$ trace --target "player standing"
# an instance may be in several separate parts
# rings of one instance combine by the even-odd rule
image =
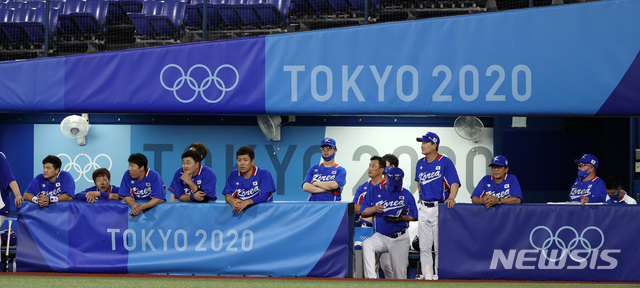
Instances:
[[[596,176],[596,170],[598,167],[599,162],[595,155],[585,153],[581,159],[575,159],[574,162],[578,164],[578,176],[571,188],[570,197],[571,201],[580,202],[584,205],[587,203],[605,203],[607,194],[606,190],[606,186],[603,180]]]
[[[321,152],[324,163],[312,166],[307,173],[302,187],[304,191],[310,193],[308,201],[341,201],[341,193],[343,188],[346,183],[346,169],[343,167],[335,163],[335,158],[337,151],[336,143],[334,139],[330,138],[326,138],[321,141]]]
[[[438,203],[445,203],[449,209],[454,207],[457,194],[460,184],[456,169],[452,161],[447,157],[438,153],[440,142],[438,135],[432,132],[428,132],[424,136],[415,139],[421,143],[422,154],[426,156],[419,160],[416,165],[416,170],[415,179],[418,183],[420,209],[419,210],[419,235],[420,257],[423,273],[420,279],[429,280],[437,280],[438,246]],[[432,257],[432,247],[436,255],[435,264]]]
[[[367,192],[362,203],[360,212],[363,217],[373,216],[375,234],[363,241],[363,256],[365,277],[371,279],[377,278],[376,255],[382,253],[388,253],[390,260],[394,279],[406,279],[408,262],[409,244],[408,221],[417,221],[418,213],[414,197],[407,189],[402,188],[404,173],[400,168],[395,167],[388,170],[386,183],[374,186],[371,191]]]
[[[15,204],[17,208],[22,204],[23,198],[20,192],[19,186],[16,181],[11,168],[3,153],[0,151],[0,227],[9,212],[9,206],[10,208],[9,199],[9,189],[13,191],[15,198]]]
[[[238,169],[233,170],[229,176],[223,192],[227,203],[232,206],[233,211],[240,212],[251,205],[273,201],[273,194],[276,190],[272,175],[268,170],[254,166],[255,162],[255,152],[250,146],[243,146],[238,149],[236,153],[237,163]]]

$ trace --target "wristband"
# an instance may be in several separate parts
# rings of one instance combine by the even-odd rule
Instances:
[[[100,196],[106,199],[109,199],[109,195],[110,193],[102,191],[100,191]]]
[[[195,201],[194,194],[196,193],[191,193],[193,194],[189,194],[191,195],[189,196],[191,201]]]
[[[38,196],[33,196],[31,200],[33,203],[38,204],[39,202]]]
[[[50,202],[53,203],[58,202],[59,198],[58,200],[58,196],[49,196]]]

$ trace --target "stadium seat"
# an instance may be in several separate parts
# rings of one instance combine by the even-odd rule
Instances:
[[[10,8],[14,9],[19,8],[24,8],[26,6],[26,2],[16,1],[14,2],[7,2],[6,4],[6,8]]]
[[[222,29],[225,24],[217,8],[218,5],[225,4],[227,0],[212,0],[207,3],[206,10],[207,20],[206,18],[207,23],[207,27],[213,29]],[[204,8],[204,4],[196,4],[200,12],[200,15],[205,15]]]
[[[215,5],[222,18],[224,25],[226,29],[233,29],[241,27],[243,23],[240,17],[235,9],[235,6],[243,4],[245,0],[229,0],[227,3]]]
[[[18,49],[22,48],[30,43],[28,34],[24,27],[21,23],[29,22],[33,22],[35,11],[35,9],[27,8],[15,8],[11,22],[0,23],[0,29],[2,29],[6,37],[5,41],[8,46],[14,49]]]
[[[309,6],[310,4],[312,14],[323,15],[329,14],[333,14],[333,10],[330,5],[329,6],[328,0],[308,0]]]
[[[108,0],[87,0],[83,12],[72,12],[70,14],[79,26],[81,35],[87,37],[98,37],[106,32],[106,15],[108,10],[109,2]]]
[[[34,13],[34,17],[32,22],[27,22],[21,23],[29,37],[30,45],[44,45],[45,37],[49,37],[51,40],[55,39],[55,33],[59,11],[58,9],[49,9],[49,31],[46,31],[45,22],[45,14],[46,8],[42,7],[43,8],[36,8]]]
[[[85,1],[79,0],[67,0],[64,5],[64,7],[58,18],[59,35],[66,38],[71,37],[72,38],[81,35],[81,30],[80,26],[74,18],[69,14],[73,13],[84,12]]]
[[[127,13],[140,13],[143,7],[143,2],[136,0],[110,0],[107,15],[107,23],[112,25],[123,24],[127,24],[128,20]]]
[[[166,0],[162,6],[162,11],[159,15],[157,14],[146,17],[156,32],[155,36],[159,39],[171,39],[178,40],[184,33],[184,17],[187,3],[185,2],[174,0]]]
[[[262,26],[261,20],[255,10],[255,6],[260,3],[260,0],[247,0],[240,4],[236,4],[234,7],[238,15],[242,22],[241,25],[246,28],[254,28]]]
[[[159,1],[151,1],[144,1],[141,13],[126,13],[131,22],[134,26],[137,34],[139,38],[143,40],[153,38],[155,34],[155,31],[153,27],[146,17],[148,15],[153,15],[161,12],[163,3]]]
[[[349,14],[350,10],[350,6],[348,2],[348,0],[328,0],[328,3],[331,9],[336,15]]]
[[[202,14],[201,14],[197,3],[193,3],[191,4],[187,4],[186,8],[185,9],[185,17],[184,15],[185,26],[191,28],[197,29],[198,28],[202,28],[203,21],[202,18]]]
[[[291,5],[291,0],[260,0],[262,3],[254,5],[254,8],[257,13],[262,21],[264,26],[268,28],[273,27],[283,27],[287,25],[289,21],[289,13]]]
[[[45,4],[47,4],[43,1],[29,1],[25,3],[25,8],[38,8],[45,7]]]

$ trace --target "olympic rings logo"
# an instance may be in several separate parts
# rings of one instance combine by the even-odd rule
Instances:
[[[235,67],[228,64],[224,64],[218,67],[213,74],[207,66],[200,64],[195,65],[190,68],[185,75],[184,70],[179,66],[175,64],[169,64],[163,68],[160,74],[160,81],[163,87],[167,90],[173,92],[175,98],[182,103],[191,103],[199,94],[207,103],[216,103],[220,101],[224,98],[226,92],[233,90],[237,85],[239,81],[239,73]],[[235,83],[228,87],[220,77],[218,77],[218,73],[224,68],[231,69],[235,74]],[[164,72],[170,68],[177,68],[181,76],[174,81],[173,84],[168,86],[163,79]],[[217,99],[210,99],[205,96],[204,91],[210,87],[212,82],[222,93]],[[188,99],[184,99],[179,96],[177,92],[186,82],[190,88],[194,90],[194,94]],[[191,75],[196,68],[204,69],[208,76],[199,84]]]
[[[530,244],[537,250],[541,251],[547,260],[554,262],[560,260],[569,255],[571,259],[577,262],[587,261],[585,260],[590,257],[592,252],[598,250],[603,246],[605,237],[602,231],[598,227],[590,226],[584,229],[580,234],[572,227],[568,226],[564,226],[558,229],[555,234],[546,226],[537,226],[530,232]],[[593,230],[599,233],[601,238],[599,245],[597,247],[593,247],[591,243],[584,237],[586,232],[592,230]],[[542,244],[542,246],[538,246],[534,243],[533,238],[534,233],[539,230],[543,230],[548,232],[549,236]],[[588,251],[588,255],[581,259],[577,259],[569,252],[576,248],[579,243],[584,249]],[[553,243],[560,249],[563,251],[560,257],[552,259],[547,256],[546,251],[551,247]],[[560,232],[564,230],[572,231],[575,236],[567,245],[559,236]]]
[[[87,173],[96,169],[104,167],[98,164],[98,159],[104,157],[109,162],[107,170],[111,170],[112,165],[112,161],[110,157],[106,154],[100,154],[92,159],[89,155],[82,153],[78,154],[73,159],[68,155],[64,153],[56,155],[61,158],[64,157],[68,159],[70,163],[63,165],[62,170],[70,172],[72,168],[79,173],[78,177],[73,180],[77,182],[80,178],[84,177],[88,182],[93,182],[92,176],[91,179],[87,177]],[[82,167],[79,163],[80,158],[85,158],[89,161]]]

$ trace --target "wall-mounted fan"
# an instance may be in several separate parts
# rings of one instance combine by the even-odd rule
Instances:
[[[455,130],[458,135],[463,138],[477,143],[482,136],[484,132],[484,126],[482,122],[478,117],[472,116],[460,116],[455,120],[454,125]]]
[[[279,141],[281,140],[281,127],[282,120],[280,116],[257,116],[257,121],[260,128],[263,133],[268,140]]]
[[[60,125],[61,130],[64,136],[77,139],[78,145],[82,146],[86,144],[86,136],[88,133],[90,126],[88,121],[86,118],[76,115],[72,115],[63,119]]]

